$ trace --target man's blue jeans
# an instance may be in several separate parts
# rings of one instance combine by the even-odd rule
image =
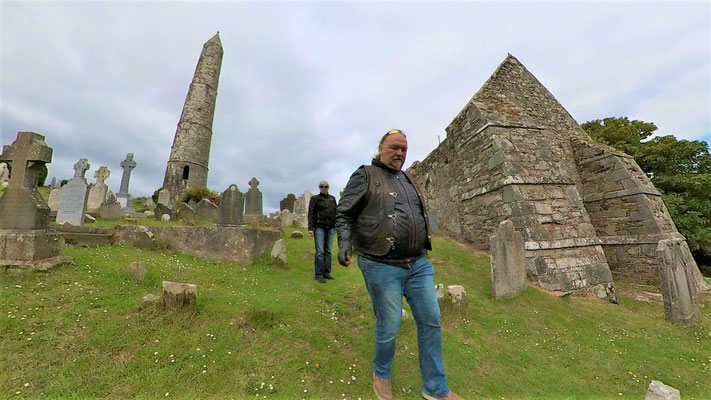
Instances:
[[[358,261],[366,286],[371,298],[376,320],[375,329],[375,341],[374,370],[376,376],[389,380],[395,349],[395,344],[402,317],[402,300],[403,294],[411,308],[417,327],[417,333],[420,371],[423,379],[422,391],[437,398],[449,394],[442,357],[442,339],[440,321],[440,311],[434,284],[434,268],[427,258],[423,257],[414,262],[409,269],[381,263],[359,256]]]
[[[331,275],[331,269],[332,257],[331,249],[335,233],[335,228],[327,229],[316,227],[314,229],[315,255],[315,259],[314,263],[315,269],[315,277],[326,277]]]

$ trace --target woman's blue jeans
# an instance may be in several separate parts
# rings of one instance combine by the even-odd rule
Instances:
[[[315,256],[314,264],[315,270],[315,277],[326,277],[331,275],[332,256],[331,249],[335,233],[335,228],[326,229],[318,227],[314,227]]]
[[[402,297],[404,296],[411,308],[417,329],[419,364],[423,382],[422,390],[429,395],[439,397],[447,395],[449,391],[446,382],[446,376],[442,358],[442,339],[440,321],[440,311],[434,284],[434,268],[427,258],[423,257],[414,262],[409,269],[380,263],[359,255],[358,263],[363,275],[366,286],[371,298],[376,320],[375,329],[375,353],[373,362],[375,375],[384,379],[389,379],[396,345],[396,337],[400,327],[402,315]]]

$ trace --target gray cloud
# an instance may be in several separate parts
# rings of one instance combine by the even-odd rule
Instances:
[[[396,127],[407,131],[410,144],[408,163],[423,158],[445,137],[444,129],[509,52],[517,56],[579,121],[621,115],[657,123],[661,134],[673,134],[685,139],[711,139],[710,6],[704,2],[644,3],[507,3],[321,3],[165,2],[31,2],[3,1],[0,5],[0,88],[2,144],[11,143],[17,131],[32,130],[46,135],[55,152],[49,176],[69,177],[78,157],[89,158],[93,171],[103,164],[113,170],[108,184],[117,191],[121,175],[120,162],[132,151],[138,164],[130,180],[133,195],[149,195],[161,185],[175,130],[202,45],[219,29],[225,51],[216,106],[208,186],[218,192],[235,182],[244,192],[252,175],[260,180],[267,210],[274,210],[286,193],[316,192],[318,180],[327,179],[337,195],[356,166],[369,162],[381,133]]]

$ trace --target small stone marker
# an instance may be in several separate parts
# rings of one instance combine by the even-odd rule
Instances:
[[[284,227],[292,227],[294,222],[294,217],[292,213],[288,209],[281,212],[281,226]]]
[[[150,197],[146,200],[146,204],[147,208],[148,208],[152,210],[155,206],[155,202],[153,201],[152,197]]]
[[[259,184],[259,182],[254,176],[249,182],[250,189],[248,191],[245,195],[245,210],[244,215],[247,216],[252,215],[256,215],[260,216],[263,214],[262,193],[257,187]]]
[[[195,214],[194,210],[191,206],[186,203],[181,203],[178,209],[176,214],[179,219],[183,219],[187,221],[193,222],[195,219]]]
[[[451,285],[447,287],[447,293],[451,299],[451,303],[455,309],[462,309],[466,308],[468,303],[467,300],[466,292],[463,286],[459,285]]]
[[[306,228],[308,225],[308,209],[312,194],[309,190],[305,190],[303,194],[297,198],[295,202],[294,209],[294,220],[297,226]]]
[[[140,308],[143,309],[152,308],[158,306],[161,302],[161,298],[153,294],[146,294],[142,299],[142,303]]]
[[[661,382],[657,381],[651,381],[646,395],[644,400],[681,400],[680,391],[670,386],[666,385]]]
[[[161,220],[164,221],[170,221],[171,219],[171,215],[169,214],[164,214],[161,216]]]
[[[296,230],[292,232],[290,236],[292,238],[298,239],[302,239],[304,236],[302,232],[297,230]]]
[[[117,200],[114,194],[110,190],[107,195],[106,201],[99,207],[98,214],[100,218],[105,219],[115,219],[120,218],[123,214],[120,204],[118,204]]]
[[[147,270],[143,264],[142,263],[134,262],[135,263],[131,263],[128,267],[128,271],[130,275],[132,275],[133,278],[138,281],[142,281],[145,277]]]
[[[525,262],[525,253],[524,240],[521,234],[515,230],[513,222],[509,220],[505,220],[500,223],[494,235],[490,236],[490,262],[491,274],[492,294],[495,299],[515,296],[527,288]]]
[[[86,158],[81,158],[74,166],[75,173],[73,178],[62,188],[62,194],[56,220],[57,224],[67,223],[74,226],[82,226],[87,207],[88,194],[88,185],[84,176],[85,172],[91,167]]]
[[[155,215],[154,211],[146,210],[145,212],[144,210],[144,215],[149,218],[152,217],[156,216]]]
[[[57,179],[56,177],[53,177],[51,181],[49,186],[52,188],[56,187]],[[0,165],[0,179],[1,181],[2,171],[1,173],[2,168]]]
[[[243,221],[244,200],[244,196],[238,189],[237,185],[231,184],[221,195],[220,203],[218,209],[218,219],[217,224],[223,226],[232,226],[241,225]]]
[[[285,198],[280,201],[280,211],[288,210],[292,212],[293,214],[296,198],[295,194],[289,193]]]
[[[194,284],[166,281],[162,281],[163,293],[163,303],[165,307],[170,309],[183,308],[194,308],[196,304],[197,290],[197,286]]]
[[[195,217],[199,220],[213,222],[217,222],[218,214],[218,206],[208,199],[204,198],[195,206]]]
[[[110,171],[106,166],[102,166],[93,174],[97,181],[90,187],[87,205],[87,212],[91,214],[96,214],[103,203],[105,202],[108,191],[108,187],[105,183],[105,181],[110,175]]]
[[[693,272],[689,252],[681,247],[687,243],[682,239],[664,239],[659,242],[656,250],[659,267],[661,286],[664,301],[665,315],[667,320],[686,324],[697,323],[700,319],[698,304],[698,287]]]
[[[442,284],[437,284],[435,285],[436,291],[436,295],[437,299],[440,309],[443,309],[445,304],[445,300],[444,285]]]
[[[277,259],[286,264],[287,262],[287,251],[284,239],[278,239],[274,244],[273,248],[271,252],[271,258],[276,261]]]

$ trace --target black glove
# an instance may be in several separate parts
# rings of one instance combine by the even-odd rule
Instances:
[[[352,262],[351,253],[351,248],[350,243],[346,242],[341,246],[339,246],[338,259],[339,264],[340,264],[345,267],[346,267]]]

